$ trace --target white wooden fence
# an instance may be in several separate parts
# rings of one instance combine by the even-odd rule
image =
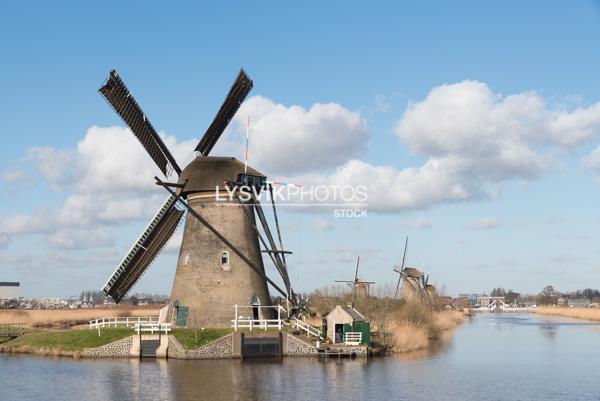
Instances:
[[[281,305],[271,306],[234,305],[235,313],[235,317],[232,321],[231,327],[236,331],[240,328],[244,329],[245,328],[251,331],[255,328],[266,330],[270,328],[274,328],[281,330],[283,325],[282,312],[286,313],[286,311]],[[277,319],[262,319],[259,317],[263,316],[264,309],[275,309],[277,312]],[[252,316],[244,316],[240,314],[240,310],[248,310],[248,313]],[[254,313],[257,307],[259,319],[254,319]]]
[[[345,333],[344,334],[344,344],[347,345],[359,345],[362,343],[362,339],[363,333],[361,332],[347,332]]]
[[[110,318],[101,318],[89,321],[89,329],[98,329],[108,327],[133,327],[137,324],[148,323],[159,323],[159,317],[112,317]]]
[[[157,333],[161,333],[168,334],[171,330],[171,323],[136,323],[134,327],[136,334],[144,333],[148,333],[152,334]]]

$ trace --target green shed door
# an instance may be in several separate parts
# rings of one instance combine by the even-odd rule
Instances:
[[[352,328],[351,324],[344,324],[343,326],[343,330],[344,336],[342,341],[346,340],[345,339],[345,333],[351,332],[353,331]]]
[[[370,322],[354,322],[353,327],[353,331],[358,332],[362,332],[362,344],[370,346],[371,345],[370,336]]]
[[[188,311],[188,307],[184,306],[178,306],[177,309],[176,321],[176,325],[181,327],[185,327],[187,321]]]

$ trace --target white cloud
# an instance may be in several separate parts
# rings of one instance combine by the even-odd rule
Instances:
[[[466,227],[470,229],[477,230],[488,230],[497,228],[499,224],[499,222],[495,219],[487,217],[485,217],[467,225]]]
[[[0,249],[6,249],[9,245],[11,242],[11,238],[8,233],[4,232],[0,232]]]
[[[12,183],[20,180],[24,178],[25,173],[23,170],[17,169],[15,170],[10,170],[5,172],[2,177],[4,181],[8,183]]]
[[[235,116],[234,125],[238,133],[245,135],[247,117],[250,116],[251,124],[249,155],[250,164],[271,177],[275,174],[285,174],[306,172],[335,167],[341,165],[351,158],[356,157],[364,152],[370,137],[366,122],[358,112],[352,112],[335,103],[321,104],[316,102],[308,110],[298,105],[284,106],[262,96],[255,96],[245,102]]]
[[[506,96],[493,93],[486,84],[475,81],[465,81],[433,88],[424,100],[411,103],[396,126],[397,137],[415,153],[426,158],[422,166],[399,169],[394,166],[379,166],[355,159],[349,160],[331,173],[320,172],[288,177],[289,182],[299,182],[306,186],[319,184],[340,185],[364,185],[368,187],[368,209],[377,212],[394,212],[432,207],[438,204],[490,198],[499,191],[499,184],[509,180],[530,180],[538,178],[547,171],[551,161],[564,149],[583,144],[597,137],[600,127],[600,103],[570,111],[550,109],[541,96],[532,91]],[[587,165],[600,171],[600,150],[588,158]]]
[[[53,189],[58,190],[63,186],[71,182],[75,173],[75,154],[72,149],[57,149],[50,147],[32,147],[27,151],[26,159],[30,161],[46,181],[50,184]]]
[[[432,223],[426,218],[415,218],[417,219],[409,220],[405,220],[400,222],[400,227],[404,228],[419,229],[428,229],[432,227]]]
[[[12,252],[9,251],[0,253],[0,266],[5,265],[10,267],[14,269],[16,267],[22,267],[22,265],[26,265],[31,263],[33,259],[30,253],[26,252]]]
[[[55,223],[54,217],[51,213],[45,212],[39,212],[35,215],[17,214],[8,217],[0,218],[0,226],[7,234],[12,235],[39,233],[49,232]]]
[[[534,92],[526,92],[505,96],[493,93],[485,83],[474,81],[464,81],[459,83],[439,86],[433,89],[423,101],[411,103],[396,128],[399,138],[417,153],[435,157],[441,157],[451,154],[480,159],[484,157],[495,157],[501,168],[505,163],[512,164],[510,156],[516,151],[535,159],[528,146],[535,144],[541,145],[545,144],[567,146],[579,145],[596,137],[600,126],[600,103],[584,108],[580,108],[570,111],[549,109],[541,96]],[[536,162],[528,159],[527,163]]]
[[[318,219],[313,222],[313,227],[318,231],[329,231],[333,230],[334,226],[332,222],[328,220]]]
[[[111,245],[113,239],[102,225],[112,225],[134,220],[149,219],[168,195],[155,185],[153,177],[162,174],[136,138],[128,129],[120,127],[103,128],[92,126],[75,148],[65,149],[34,147],[27,152],[27,158],[54,190],[66,191],[68,195],[58,212],[45,211],[32,215],[17,215],[0,219],[0,225],[10,234],[44,234],[49,245],[63,249],[79,249]],[[174,137],[160,134],[176,159],[184,160],[192,151],[198,140],[178,142]],[[88,231],[89,239],[77,238],[78,234],[85,235],[81,227],[96,227]]]
[[[35,147],[29,150],[28,157],[43,177],[55,188],[73,187],[76,192],[83,193],[112,193],[130,191],[139,193],[156,190],[153,177],[163,175],[136,138],[129,129],[121,127],[103,127],[91,126],[85,136],[78,144],[76,149],[57,149],[49,147]],[[174,137],[162,134],[163,140],[178,161],[182,161],[190,154],[197,143],[196,139],[178,143]]]
[[[590,153],[584,160],[584,164],[587,168],[591,170],[596,177],[600,184],[600,145]]]
[[[137,220],[148,219],[157,211],[161,204],[166,198],[165,194],[159,193],[153,195],[120,197],[112,194],[77,194],[71,195],[66,199],[58,216],[58,222],[63,226],[85,226],[97,224],[113,224]]]
[[[379,255],[383,251],[379,248],[373,247],[357,247],[337,246],[334,246],[321,249],[320,252],[332,255],[333,260],[340,262],[349,263],[351,262],[356,263],[358,257],[360,256],[363,263],[366,258],[370,260],[375,259],[379,259],[378,253]]]
[[[170,254],[178,254],[180,250],[182,241],[183,239],[183,230],[179,229],[178,229],[167,243],[164,248],[164,252]]]
[[[68,229],[61,229],[47,236],[48,243],[59,249],[79,249],[102,248],[113,246],[114,242],[111,232],[104,228],[93,228],[89,229],[85,228],[72,228]]]
[[[455,202],[482,197],[486,195],[482,187],[466,180],[459,174],[452,171],[451,162],[447,161],[430,160],[420,168],[408,168],[399,170],[391,166],[375,166],[359,160],[351,160],[331,174],[312,174],[288,178],[292,182],[300,182],[306,189],[320,185],[329,186],[351,186],[356,188],[360,185],[366,188],[367,199],[365,203],[368,210],[378,212],[393,212],[426,208],[445,202]],[[330,203],[335,201],[330,198],[324,201]]]

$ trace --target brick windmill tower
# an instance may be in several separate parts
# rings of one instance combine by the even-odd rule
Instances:
[[[408,240],[408,236],[406,238],[402,262],[401,266],[394,266],[393,270],[399,274],[398,282],[395,293],[395,298],[397,298],[400,292],[400,298],[407,301],[422,302],[426,300],[427,295],[424,291],[424,287],[422,287],[424,274],[416,268],[406,267],[405,263]]]
[[[156,182],[170,193],[167,199],[104,286],[103,291],[118,303],[135,284],[164,247],[187,212],[181,247],[171,293],[169,316],[174,325],[192,327],[222,327],[231,325],[234,305],[251,306],[255,319],[272,317],[262,306],[271,306],[268,284],[293,304],[295,299],[288,276],[283,249],[278,227],[279,247],[275,242],[257,195],[261,191],[269,189],[265,175],[232,157],[209,157],[210,152],[252,88],[253,81],[241,70],[216,116],[195,149],[197,157],[182,170],[177,163],[115,70],[111,70],[106,82],[99,90],[135,135],[166,177],[177,175],[177,182],[165,182],[155,176]],[[281,276],[285,291],[265,274],[261,253],[261,244]]]

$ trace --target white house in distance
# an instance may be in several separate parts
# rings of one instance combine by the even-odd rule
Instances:
[[[325,317],[327,326],[326,335],[334,343],[340,343],[344,342],[344,334],[348,332],[358,331],[362,332],[368,345],[370,342],[370,338],[369,334],[370,326],[366,319],[362,314],[352,307],[338,305]]]
[[[11,300],[16,299],[17,301],[20,297],[20,282],[0,282],[0,300]]]

